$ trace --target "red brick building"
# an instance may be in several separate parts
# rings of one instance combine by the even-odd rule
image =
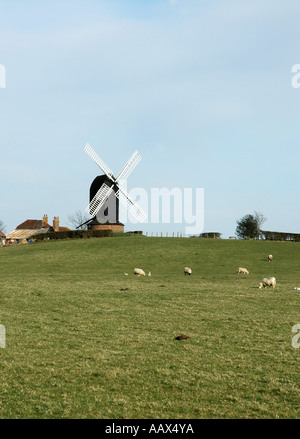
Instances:
[[[66,227],[61,227],[59,224],[59,217],[54,217],[52,227],[48,222],[48,216],[45,214],[42,220],[28,219],[22,223],[17,226],[16,229],[9,233],[5,238],[11,243],[26,243],[30,241],[36,234],[44,233],[58,231],[64,231],[70,229]]]

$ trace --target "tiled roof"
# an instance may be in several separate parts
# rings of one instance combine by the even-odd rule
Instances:
[[[45,223],[41,220],[26,220],[26,221],[22,223],[16,227],[16,230],[22,229],[22,230],[26,229],[31,230],[45,228],[51,228],[51,226],[47,223]]]
[[[8,234],[5,238],[12,239],[27,239],[39,233],[53,232],[53,227],[51,226],[43,220],[38,220],[28,219],[16,227],[16,229]],[[59,227],[59,231],[65,231],[70,229],[66,227]]]
[[[26,221],[22,223],[18,226],[17,225],[16,230],[23,229],[21,230],[28,229],[32,230],[35,229],[40,229],[42,226],[42,220],[26,220]]]

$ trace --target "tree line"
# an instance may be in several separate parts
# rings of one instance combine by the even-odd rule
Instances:
[[[236,234],[238,238],[243,239],[261,239],[265,240],[288,241],[293,241],[300,242],[300,233],[294,233],[282,232],[266,231],[262,230],[261,225],[267,220],[262,214],[258,212],[254,212],[254,214],[248,214],[243,217],[237,221]]]

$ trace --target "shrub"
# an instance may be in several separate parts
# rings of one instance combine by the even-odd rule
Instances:
[[[108,237],[112,236],[112,231],[110,230],[68,230],[66,231],[50,232],[38,234],[39,235],[35,235],[34,240],[39,241],[57,239],[73,239],[92,238],[96,237],[100,238],[104,237]]]
[[[207,232],[205,233],[201,233],[199,237],[202,238],[207,238],[220,239],[221,237],[221,233],[217,232]]]

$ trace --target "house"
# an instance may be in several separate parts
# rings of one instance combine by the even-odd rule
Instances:
[[[6,246],[6,236],[0,229],[0,245],[1,247]]]
[[[19,243],[26,243],[30,242],[35,235],[43,233],[70,230],[66,227],[59,227],[59,217],[54,217],[53,222],[53,226],[48,224],[48,216],[45,214],[42,220],[36,220],[28,219],[16,227],[16,229],[9,233],[6,238],[10,244]]]

